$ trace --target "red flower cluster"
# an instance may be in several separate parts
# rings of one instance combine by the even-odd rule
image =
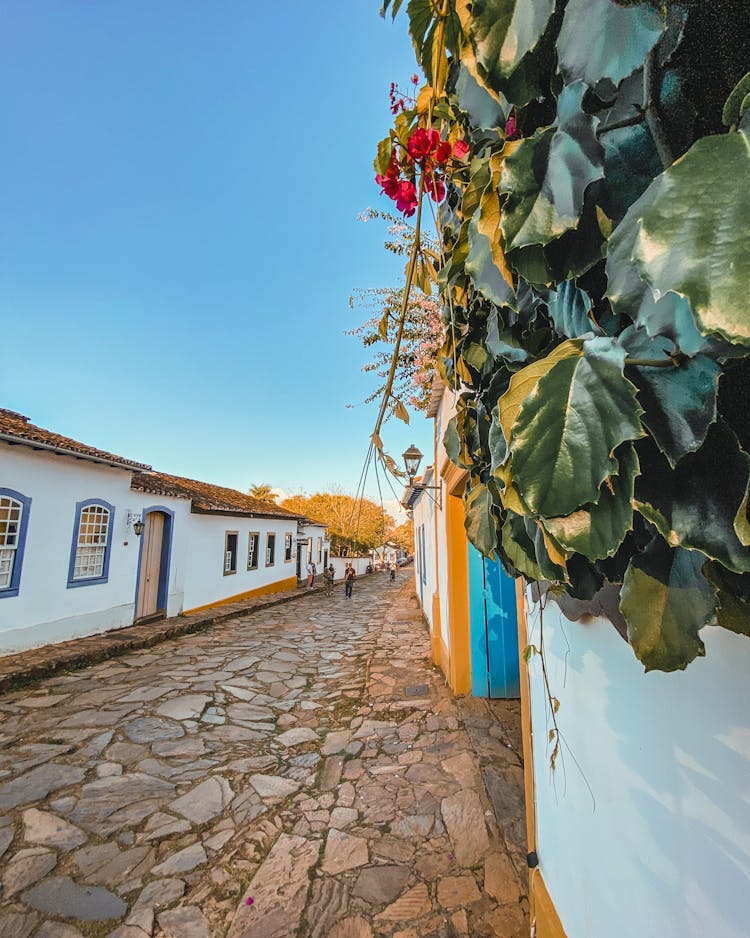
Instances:
[[[424,175],[424,189],[434,201],[439,202],[445,197],[445,184],[444,169],[451,156],[461,160],[468,154],[469,148],[465,141],[459,139],[452,147],[449,142],[441,140],[437,130],[418,127],[412,133],[407,143],[404,159],[407,175],[414,176],[414,164],[418,165]],[[393,151],[385,175],[377,174],[375,178],[383,193],[396,202],[397,208],[408,217],[414,214],[418,201],[415,181],[401,178],[401,168],[395,151]]]

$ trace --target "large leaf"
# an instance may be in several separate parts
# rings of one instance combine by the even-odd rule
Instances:
[[[492,496],[487,486],[481,483],[476,483],[466,489],[464,496],[464,524],[469,541],[485,556],[493,556],[497,546],[497,526],[492,510],[493,503]]]
[[[608,79],[616,85],[642,65],[647,55],[659,40],[665,28],[664,16],[654,7],[646,3],[635,5],[619,5],[613,0],[570,0],[566,8],[557,44],[559,68],[567,83],[582,79],[592,88],[603,79]]]
[[[514,478],[524,500],[534,513],[550,518],[570,514],[586,504],[597,501],[603,481],[618,472],[618,462],[612,453],[622,443],[642,436],[640,418],[641,409],[636,398],[636,389],[623,375],[625,352],[608,337],[597,337],[583,341],[581,355],[560,360],[541,378],[529,397],[523,403],[510,435]]]
[[[535,389],[540,379],[558,362],[569,357],[577,357],[581,356],[582,342],[567,341],[560,344],[547,356],[527,366],[514,374],[510,381],[508,389],[500,398],[498,402],[498,410],[500,423],[506,440],[511,440],[513,428],[522,405]]]
[[[628,316],[637,325],[645,330],[650,337],[666,336],[688,356],[709,350],[711,343],[699,331],[687,300],[683,297],[671,292],[656,298],[651,288],[641,277],[634,261],[639,238],[642,218],[651,205],[656,195],[655,187],[650,187],[630,208],[609,239],[606,267],[607,279],[607,295],[615,312]]]
[[[595,180],[603,177],[603,149],[596,136],[597,119],[580,109],[585,87],[581,82],[564,87],[558,100],[556,127],[540,129],[534,136],[527,139],[505,160],[500,179],[500,191],[507,194],[502,223],[506,250],[548,243],[576,226],[582,212],[585,189]]]
[[[635,479],[639,470],[638,461],[632,445],[628,444],[617,451],[619,471],[602,487],[598,502],[590,504],[567,516],[542,520],[543,525],[563,548],[578,552],[592,561],[613,555],[633,525],[633,511],[632,502]]]
[[[698,139],[685,156],[656,179],[648,190],[650,203],[643,213],[634,254],[640,273],[658,296],[672,291],[687,298],[702,333],[717,333],[732,342],[750,343],[750,242],[743,236],[750,213],[750,142],[743,131]]]
[[[486,299],[498,305],[512,304],[514,300],[514,293],[503,272],[496,264],[493,251],[493,242],[480,229],[479,212],[472,217],[468,227],[468,253],[465,263],[465,271],[472,279],[474,288]]]
[[[730,631],[750,637],[750,578],[747,574],[740,576],[729,573],[720,564],[713,562],[709,562],[703,568],[703,573],[715,589],[718,604],[717,609],[717,624]]]
[[[601,331],[591,317],[592,303],[591,299],[587,293],[568,280],[563,282],[556,291],[550,291],[548,299],[548,310],[556,331],[560,335],[567,338],[577,338],[590,333],[601,334]]]
[[[468,32],[477,63],[484,72],[491,85],[495,86],[498,78],[508,78],[518,66],[525,55],[535,48],[542,37],[555,6],[555,0],[472,0]]]
[[[528,360],[529,355],[527,351],[518,341],[504,323],[500,310],[493,308],[488,315],[485,339],[485,344],[488,351],[496,358],[503,358],[506,362],[524,362]]]
[[[484,85],[479,83],[475,77],[462,62],[459,69],[455,90],[458,101],[459,108],[467,114],[472,125],[484,129],[504,127],[510,106],[503,108],[498,96],[494,96]]]
[[[750,571],[750,549],[741,543],[734,526],[734,519],[745,496],[750,478],[750,457],[740,449],[736,437],[721,421],[712,425],[700,450],[686,455],[672,471],[650,441],[645,439],[637,445],[643,471],[636,483],[635,496],[636,506],[642,515],[655,524],[669,544],[698,550],[737,573]]]
[[[695,657],[705,655],[704,645],[698,634],[701,628],[715,621],[716,601],[713,590],[701,572],[706,559],[700,552],[669,548],[658,536],[643,553],[633,558],[625,575],[621,595],[620,608],[628,624],[628,638],[638,659],[644,664],[646,671],[654,670],[671,671],[684,669]]]
[[[428,82],[432,83],[435,76],[435,67],[437,63],[442,68],[444,56],[437,56],[441,50],[436,47],[436,39],[440,32],[440,7],[430,0],[409,0],[407,8],[410,24],[410,32],[418,61],[424,71]],[[452,4],[447,4],[448,13],[443,30],[443,50],[456,54],[462,43],[462,29]],[[438,58],[443,60],[438,63]]]
[[[633,367],[628,369],[628,375],[638,388],[638,398],[644,410],[642,421],[673,468],[686,453],[697,451],[704,442],[709,426],[715,421],[717,412],[717,396],[720,367],[713,359],[700,355],[683,363],[678,367]],[[667,355],[674,352],[674,344],[667,338],[650,338],[645,331],[631,326],[619,336],[619,341],[626,349],[630,358],[638,360],[667,360]]]

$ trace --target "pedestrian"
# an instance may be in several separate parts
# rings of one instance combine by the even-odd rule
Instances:
[[[356,577],[354,569],[352,565],[348,564],[344,575],[345,585],[345,598],[351,598],[353,589],[354,581]]]
[[[393,560],[390,565],[390,578],[391,582],[395,582],[396,576],[397,564]]]
[[[334,570],[333,565],[328,566],[330,567],[324,569],[325,592],[327,596],[331,596],[334,582]]]
[[[309,560],[306,567],[307,579],[307,588],[312,589],[313,587],[316,570],[314,563],[310,560]]]

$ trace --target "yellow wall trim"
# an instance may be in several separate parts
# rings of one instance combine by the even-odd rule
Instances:
[[[567,938],[566,934],[539,869],[531,872],[530,886],[531,898],[531,920],[536,923],[536,938]]]
[[[469,608],[468,545],[464,524],[464,509],[462,497],[450,494],[446,497],[445,506],[447,550],[447,581],[449,585],[448,603],[450,647],[450,662],[447,674],[449,686],[455,694],[465,694],[471,692],[471,670]]]
[[[298,584],[296,575],[261,587],[238,594],[204,605],[183,611],[182,615],[189,615],[203,611],[218,606],[226,605],[265,595],[296,589]]]

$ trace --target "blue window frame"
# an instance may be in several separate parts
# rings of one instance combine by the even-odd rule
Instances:
[[[0,599],[17,596],[19,591],[31,499],[14,490],[0,487]]]
[[[101,499],[91,499],[77,503],[70,557],[67,588],[107,583],[115,507]]]

